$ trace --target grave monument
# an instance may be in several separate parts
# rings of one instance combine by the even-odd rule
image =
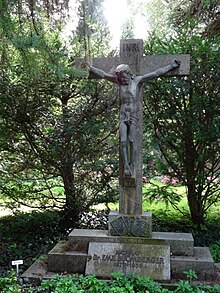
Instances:
[[[71,273],[94,274],[99,277],[110,278],[113,271],[121,271],[126,274],[135,273],[148,276],[155,280],[168,280],[172,277],[183,276],[183,272],[192,269],[200,276],[214,274],[214,262],[207,248],[194,248],[194,241],[191,233],[152,232],[152,212],[142,212],[142,111],[143,95],[142,84],[147,81],[161,76],[166,77],[189,75],[190,55],[143,56],[143,41],[139,39],[120,40],[120,57],[100,58],[94,58],[93,63],[90,67],[90,78],[102,78],[119,85],[120,107],[120,148],[119,171],[119,211],[112,211],[109,215],[108,230],[97,230],[75,229],[69,234],[68,241],[61,241],[48,253],[47,262],[38,261],[24,273],[22,277],[33,276],[37,273],[37,278],[49,277],[53,274],[66,272]],[[84,61],[79,59],[78,64]]]

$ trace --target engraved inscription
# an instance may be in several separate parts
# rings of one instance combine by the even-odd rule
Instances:
[[[167,245],[143,244],[114,243],[113,243],[91,242],[89,245],[88,255],[87,260],[85,274],[88,275],[95,274],[102,277],[110,277],[113,271],[122,271],[125,275],[130,274],[146,275],[157,280],[166,279],[170,279],[170,247]]]
[[[123,52],[139,52],[140,50],[139,43],[127,43],[123,44]]]
[[[160,265],[164,265],[164,258],[162,257],[148,256],[144,255],[144,256],[139,252],[134,252],[127,250],[116,250],[115,254],[104,254],[100,256],[96,255],[98,254],[90,255],[87,258],[88,261],[99,262],[107,262],[105,263],[113,262],[112,265],[113,267],[120,268],[127,267],[127,266],[131,268],[143,268],[147,267],[148,264],[153,264],[158,266],[159,267]]]

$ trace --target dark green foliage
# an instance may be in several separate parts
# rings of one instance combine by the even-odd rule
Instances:
[[[145,136],[146,153],[154,153],[154,167],[153,172],[179,178],[177,179],[187,187],[187,193],[192,222],[204,225],[207,210],[219,200],[219,141],[220,129],[219,110],[220,106],[219,77],[220,70],[219,63],[219,47],[220,43],[219,34],[219,6],[218,1],[177,1],[173,4],[171,0],[167,5],[175,4],[170,15],[170,25],[172,32],[168,32],[163,36],[158,32],[152,34],[149,41],[145,43],[146,54],[175,54],[186,53],[191,55],[190,77],[160,80],[146,87],[145,120],[146,131],[151,129],[152,133]]]
[[[16,216],[12,216],[1,219],[0,226],[0,245],[1,249],[0,262],[0,271],[10,267],[12,260],[20,259],[24,259],[24,264],[20,269],[25,270],[32,263],[34,259],[42,254],[46,253],[61,239],[65,238],[69,231],[68,225],[62,221],[62,214],[50,211],[52,212],[39,213],[35,212],[26,214],[19,214]]]
[[[9,287],[13,289],[11,292],[20,292],[21,288],[18,284],[15,275],[8,276],[7,272],[11,267],[11,260],[23,259],[24,263],[20,268],[20,273],[25,270],[38,258],[43,254],[45,254],[60,240],[64,240],[73,228],[88,228],[99,229],[102,227],[106,229],[106,218],[104,214],[96,213],[84,214],[78,223],[70,223],[66,221],[63,213],[51,211],[43,213],[35,212],[2,218],[0,222],[0,247],[1,251],[0,260],[0,288],[6,292]],[[58,292],[72,292],[70,290],[84,290],[81,292],[105,292],[111,288],[111,292],[144,292],[147,290],[152,293],[159,292],[167,292],[166,290],[162,291],[160,286],[148,278],[135,275],[123,276],[123,273],[114,273],[110,283],[106,283],[96,279],[94,275],[85,279],[81,276],[58,276],[54,279],[50,281],[46,281],[42,287],[43,292],[55,292],[55,287]],[[193,228],[185,223],[173,223],[165,222],[154,219],[153,224],[157,231],[189,232]],[[219,231],[218,227],[213,226],[198,233],[197,227],[195,236],[196,244],[208,246],[211,240],[218,246],[218,242],[215,241],[215,237],[213,233]],[[179,282],[178,288],[186,288],[195,289],[193,282]],[[219,250],[213,244],[213,251],[211,245],[211,250],[216,261],[218,261]],[[194,277],[193,270],[185,273],[191,281]],[[206,290],[214,290],[214,286]],[[207,292],[219,292],[217,291],[204,291]],[[216,234],[217,240],[220,236]],[[206,236],[203,240],[203,238],[206,232]]]
[[[220,150],[218,141],[220,133],[220,122],[219,118],[220,100],[220,92],[219,75],[220,73],[218,48],[220,43],[219,36],[214,39],[206,38],[202,38],[198,35],[193,35],[189,27],[185,27],[178,31],[177,30],[175,39],[168,39],[160,40],[152,38],[151,42],[145,44],[146,54],[159,53],[190,53],[191,57],[191,72],[189,77],[166,79],[160,79],[156,83],[147,85],[146,90],[146,99],[145,108],[146,112],[145,121],[146,130],[151,130],[151,143],[154,149],[157,145],[157,151],[155,151],[155,166],[159,166],[162,174],[172,177],[177,177],[187,188],[187,195],[192,221],[198,224],[204,224],[206,211],[214,204],[219,201],[219,186],[218,182],[219,174],[219,154]]]
[[[177,3],[175,8],[173,12],[170,17],[171,21],[175,26],[181,27],[188,22],[191,26],[200,31],[203,36],[216,36],[220,34],[220,27],[219,4],[219,0],[196,0],[198,1],[190,0],[184,0],[179,2],[181,3]]]
[[[178,207],[178,204],[181,199],[181,195],[176,192],[171,188],[169,184],[167,185],[157,186],[159,185],[152,183],[154,182],[150,182],[151,186],[143,193],[144,198],[147,198],[150,202],[155,201],[163,200],[166,204],[168,207],[168,204],[171,204],[171,206],[183,213],[185,211],[180,211]]]
[[[4,293],[8,293],[10,292],[15,293],[22,292],[20,287],[17,281],[17,278],[14,272],[15,271],[11,271],[9,275],[6,277],[0,277],[0,292]]]
[[[93,212],[80,214],[80,218],[78,222],[74,222],[68,217],[67,219],[65,212],[51,211],[44,212],[20,213],[16,214],[18,215],[1,218],[0,223],[0,248],[1,252],[0,257],[0,274],[11,268],[11,260],[24,259],[24,264],[19,268],[23,271],[29,267],[35,259],[42,255],[47,253],[60,240],[64,240],[67,236],[74,228],[89,229],[107,229],[107,215],[100,212]]]
[[[210,251],[212,255],[214,260],[216,263],[220,263],[220,240],[218,240],[218,241],[211,245],[210,246]]]
[[[2,278],[0,280],[0,286],[1,292],[14,292],[14,293],[26,291],[27,292],[68,293],[85,293],[89,292],[94,293],[103,293],[107,292],[116,293],[136,293],[134,292],[143,293],[169,293],[173,292],[180,293],[188,293],[190,292],[195,293],[206,292],[219,293],[220,285],[209,286],[211,285],[195,284],[190,281],[179,281],[176,285],[176,289],[172,291],[165,289],[160,285],[156,282],[144,276],[142,277],[135,275],[126,275],[126,276],[119,272],[112,273],[112,279],[108,281],[99,280],[93,275],[85,277],[81,275],[73,275],[65,276],[57,275],[49,280],[43,280],[39,287],[22,287],[17,284],[17,279],[13,273],[8,277]]]
[[[4,12],[0,14],[1,49],[0,62],[0,145],[2,165],[0,171],[0,192],[7,206],[11,208],[16,208],[21,204],[42,208],[55,207],[65,210],[70,218],[77,217],[80,211],[88,210],[91,205],[102,202],[106,203],[115,200],[115,186],[112,180],[116,175],[116,166],[117,134],[117,102],[113,88],[100,82],[86,80],[87,73],[73,66],[76,59],[83,54],[81,45],[77,36],[73,36],[69,43],[61,37],[62,27],[58,25],[54,27],[50,20],[44,18],[41,5],[28,8],[36,13],[34,19],[23,18],[23,13],[29,11],[26,7],[24,2],[18,1],[20,9],[16,15],[15,11],[19,8],[1,0],[0,4],[4,6]]]

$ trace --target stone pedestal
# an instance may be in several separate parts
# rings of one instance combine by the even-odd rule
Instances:
[[[118,236],[125,236],[142,237],[151,238],[152,236],[152,213],[150,212],[145,212],[140,215],[139,216],[135,215],[134,216],[125,214],[120,214],[119,212],[115,212],[111,211],[109,215],[109,219],[108,224],[109,235]]]
[[[153,232],[151,238],[142,237],[116,236],[109,235],[108,230],[99,230],[75,229],[69,234],[68,241],[61,241],[48,253],[48,271],[59,273],[65,272],[87,274],[95,274],[100,277],[111,278],[111,272],[117,271],[121,271],[126,274],[135,273],[148,276],[155,280],[168,280],[173,277],[184,277],[183,272],[192,269],[200,276],[205,275],[214,276],[214,262],[207,247],[200,248],[194,247],[194,241],[191,233],[184,233]]]
[[[111,236],[107,230],[74,229],[68,236],[68,241],[61,241],[49,252],[47,257],[43,260],[42,258],[34,263],[21,277],[38,281],[44,278],[49,278],[58,273],[69,273],[94,274],[107,279],[111,277],[111,272],[120,271],[126,274],[135,273],[148,276],[155,280],[164,280],[168,281],[171,278],[182,278],[186,275],[182,272],[193,269],[199,277],[207,277],[214,280],[215,269],[214,262],[207,247],[194,247],[194,242],[192,234],[186,233],[152,232],[152,238],[124,236]]]

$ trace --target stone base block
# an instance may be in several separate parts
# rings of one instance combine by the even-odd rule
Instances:
[[[155,239],[157,239],[166,240],[167,242],[171,247],[171,255],[182,256],[193,256],[194,252],[194,241],[193,237],[191,233],[183,233],[165,232],[153,232],[152,234],[152,238]]]
[[[141,214],[143,215],[136,216],[121,214],[120,213],[115,211],[111,211],[109,215],[108,226],[109,224],[109,235],[118,236],[125,236],[142,237],[151,238],[152,236],[152,213],[150,212],[145,212]]]
[[[184,274],[182,272],[191,270],[195,271],[198,276],[198,277],[203,279],[207,276],[209,277],[214,276],[215,272],[215,267],[213,259],[210,253],[209,248],[205,247],[195,247],[194,250],[193,256],[171,256],[171,274],[173,278],[181,278]]]
[[[156,245],[156,244],[160,245],[162,242],[162,240],[167,242],[166,243],[170,245],[171,255],[193,255],[194,251],[194,241],[191,233],[181,233],[159,232],[152,232],[152,238],[133,237],[129,237],[125,236],[124,237],[118,236],[114,236],[108,235],[108,230],[100,230],[78,229],[74,229],[69,235],[68,242],[71,250],[74,250],[84,252],[88,252],[88,247],[90,242],[96,242],[119,243],[124,243],[122,242],[130,243]]]
[[[60,241],[48,254],[48,271],[53,272],[59,272],[78,273],[82,273],[82,275],[85,271],[85,267],[87,258],[87,254],[82,252],[74,251],[70,250],[66,250],[66,248],[68,249],[69,248],[69,244],[65,241]]]

